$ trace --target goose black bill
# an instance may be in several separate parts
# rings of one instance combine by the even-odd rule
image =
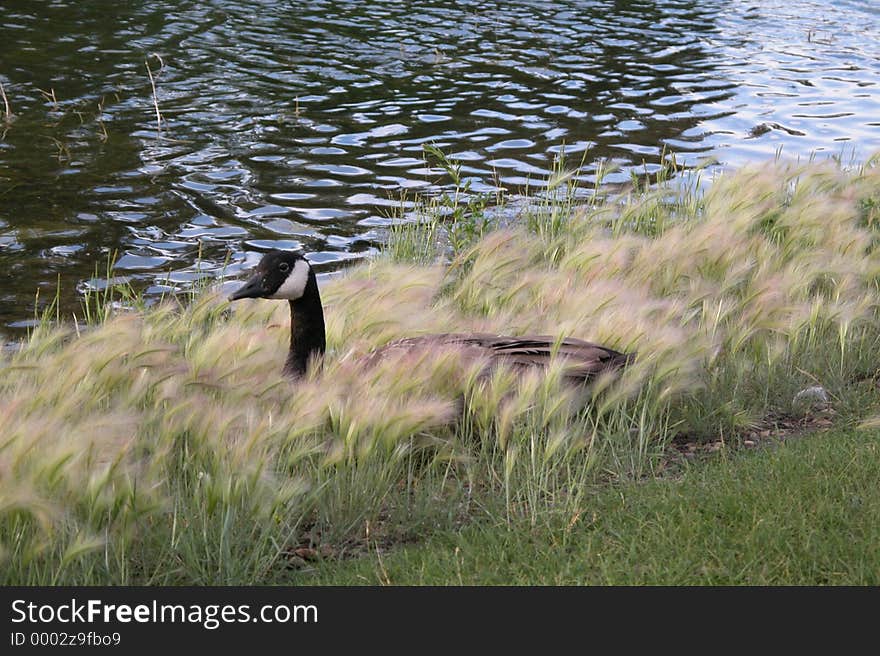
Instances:
[[[245,298],[261,298],[267,293],[263,286],[263,282],[264,278],[261,273],[253,276],[249,279],[239,288],[229,296],[229,300],[233,301]]]

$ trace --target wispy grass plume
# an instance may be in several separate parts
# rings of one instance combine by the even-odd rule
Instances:
[[[829,162],[798,165],[779,161],[720,178],[700,199],[665,184],[615,198],[582,201],[568,189],[557,206],[501,227],[486,223],[454,245],[448,263],[414,251],[372,261],[323,286],[329,349],[322,369],[293,384],[279,374],[287,347],[289,321],[285,303],[246,301],[234,308],[210,290],[185,305],[169,302],[119,313],[110,297],[86,304],[77,327],[49,315],[17,351],[4,353],[0,368],[0,582],[7,584],[98,583],[253,583],[276,580],[304,546],[330,545],[338,555],[381,541],[408,540],[435,526],[453,527],[486,511],[538,524],[549,513],[579,514],[596,482],[651,475],[670,439],[734,436],[772,413],[798,413],[793,400],[804,387],[822,387],[840,412],[877,370],[880,262],[876,229],[880,170],[875,159],[849,171]],[[543,374],[518,377],[501,368],[488,377],[447,349],[393,357],[367,368],[358,356],[403,335],[468,331],[580,337],[638,355],[621,376],[600,379],[591,389],[570,389],[555,364]]]

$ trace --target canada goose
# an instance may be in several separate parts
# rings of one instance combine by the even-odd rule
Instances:
[[[448,333],[405,338],[394,341],[368,354],[363,361],[367,367],[385,356],[404,350],[437,347],[447,345],[459,347],[463,357],[504,363],[520,370],[546,366],[553,357],[564,359],[564,376],[572,382],[586,382],[602,372],[620,368],[632,360],[634,354],[624,354],[603,346],[574,338],[556,339],[550,336],[504,336],[478,333],[466,334]],[[229,297],[230,302],[247,297],[289,300],[291,315],[290,349],[283,372],[295,378],[305,374],[310,360],[322,357],[326,348],[323,310],[315,274],[310,264],[303,256],[290,251],[270,250],[262,257],[254,275]]]

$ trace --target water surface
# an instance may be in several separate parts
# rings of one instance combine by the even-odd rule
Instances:
[[[0,24],[0,77],[15,119],[0,127],[0,331],[14,335],[33,315],[37,289],[43,304],[61,280],[65,313],[79,311],[79,292],[106,284],[108,254],[118,257],[110,277],[129,279],[150,296],[185,288],[202,276],[237,276],[270,247],[303,248],[323,272],[376,251],[402,194],[433,193],[449,181],[423,160],[422,145],[431,142],[459,160],[475,191],[521,193],[527,183],[535,188],[564,147],[571,161],[585,161],[580,178],[592,183],[599,161],[621,166],[610,182],[657,170],[664,148],[689,167],[709,158],[728,168],[782,153],[794,157],[838,155],[861,160],[880,148],[880,4],[871,2],[672,0],[649,2],[594,0],[498,2],[285,2],[231,1],[106,3],[4,0]]]

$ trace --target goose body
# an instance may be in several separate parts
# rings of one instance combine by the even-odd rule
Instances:
[[[479,333],[445,333],[404,338],[394,341],[367,354],[363,360],[364,366],[372,366],[383,358],[413,351],[454,347],[463,358],[486,361],[487,366],[502,363],[520,371],[545,367],[554,359],[562,359],[565,377],[574,383],[586,383],[600,373],[624,367],[634,357],[598,344],[574,338],[559,339],[543,335],[507,336]],[[291,309],[291,326],[290,349],[283,373],[295,377],[305,374],[310,362],[320,360],[326,348],[323,310],[315,274],[307,260],[301,255],[289,251],[271,250],[265,254],[252,277],[230,296],[230,300],[245,298],[287,299]]]

